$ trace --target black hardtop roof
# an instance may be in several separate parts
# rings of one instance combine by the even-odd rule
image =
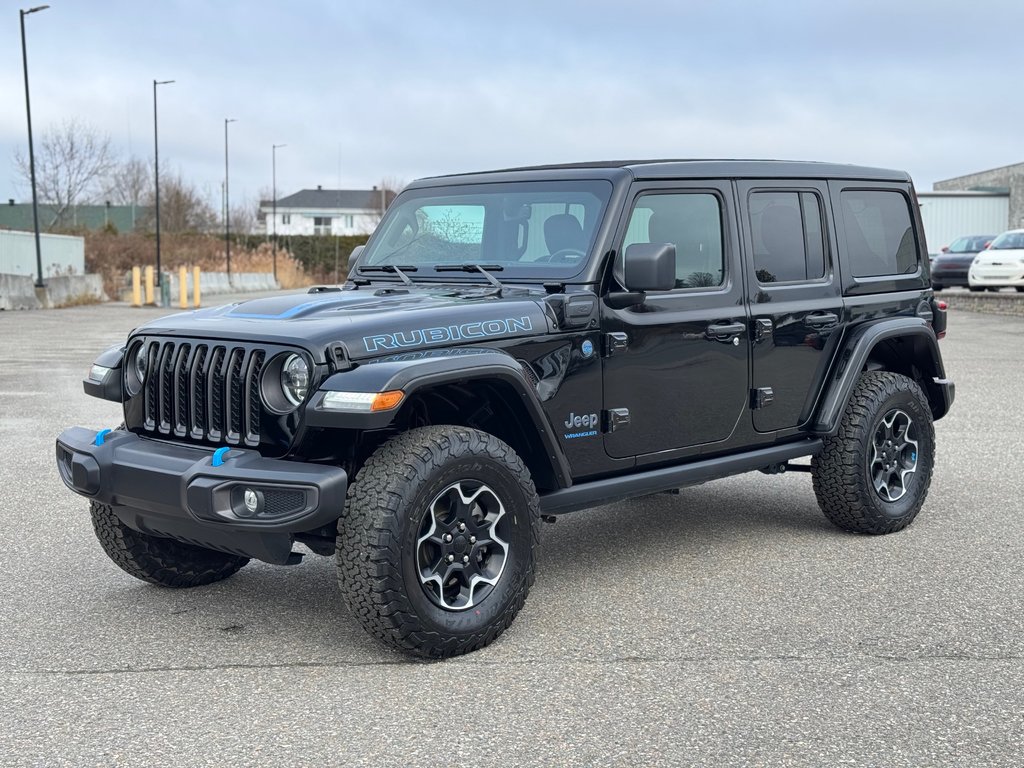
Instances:
[[[580,178],[591,172],[591,176],[606,177],[628,173],[637,179],[695,178],[780,178],[851,179],[906,182],[910,180],[909,175],[903,171],[852,165],[810,161],[759,160],[742,159],[652,159],[644,160],[596,161],[516,167],[487,171],[436,176],[418,180],[414,185],[434,186],[441,183],[484,181],[517,181],[544,177],[559,178]]]

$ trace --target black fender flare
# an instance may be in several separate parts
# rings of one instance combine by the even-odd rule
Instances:
[[[954,397],[953,383],[946,378],[936,336],[932,328],[924,319],[917,317],[900,317],[866,323],[855,328],[846,340],[827,379],[810,430],[816,434],[833,435],[838,431],[841,418],[862,370],[877,345],[888,340],[903,339],[912,342],[913,359],[925,377],[923,383],[935,419],[939,419],[948,412]]]
[[[459,348],[450,350],[434,350],[401,354],[361,364],[350,370],[336,373],[324,380],[310,399],[304,411],[304,423],[311,427],[364,430],[388,428],[400,409],[368,413],[332,410],[323,406],[325,394],[330,391],[361,392],[379,392],[402,390],[405,394],[403,403],[418,392],[437,385],[473,381],[488,380],[508,385],[518,396],[544,449],[559,487],[568,487],[572,484],[570,468],[534,387],[518,361],[506,353],[495,349]]]

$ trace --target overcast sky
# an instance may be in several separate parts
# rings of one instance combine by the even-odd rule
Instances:
[[[426,175],[549,162],[644,157],[745,157],[828,160],[908,169],[923,190],[939,179],[1024,160],[1024,72],[1020,41],[1024,32],[1024,2],[860,0],[745,2],[478,2],[260,2],[51,0],[52,8],[26,18],[34,125],[37,136],[49,125],[74,116],[109,134],[118,153],[153,156],[152,79],[175,79],[160,90],[160,167],[181,172],[218,200],[224,173],[224,118],[231,116],[231,201],[255,197],[271,184],[271,144],[287,143],[278,153],[278,195],[316,186],[368,187],[389,176],[407,181]],[[18,4],[0,0],[0,200],[29,198],[14,169],[13,151],[27,145],[18,20]]]

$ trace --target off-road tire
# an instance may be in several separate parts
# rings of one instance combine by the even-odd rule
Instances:
[[[837,435],[826,438],[823,451],[811,460],[813,487],[820,507],[829,520],[844,530],[875,535],[892,533],[908,526],[919,512],[926,498],[934,463],[935,438],[931,411],[924,393],[916,382],[903,375],[882,371],[871,371],[862,373],[843,415]],[[896,501],[884,501],[873,485],[868,469],[873,437],[882,420],[893,409],[901,409],[914,420],[918,444],[916,452],[917,467],[907,483],[905,495]]]
[[[341,592],[352,613],[371,635],[410,654],[443,659],[474,651],[492,642],[510,625],[524,603],[534,579],[540,524],[539,500],[528,469],[512,448],[489,433],[460,426],[432,426],[404,432],[384,444],[368,459],[349,488],[346,507],[338,525],[336,564]],[[452,482],[483,482],[495,491],[505,509],[513,532],[504,570],[490,592],[477,605],[462,611],[447,610],[433,603],[420,579],[417,538],[436,495]]]
[[[986,290],[985,287],[981,286],[968,286],[970,292],[983,292]]]
[[[124,571],[140,580],[166,587],[192,587],[210,584],[230,577],[249,562],[247,558],[191,545],[172,539],[152,536],[139,532],[124,524],[108,506],[90,501],[90,509],[94,531],[101,546],[110,559]]]

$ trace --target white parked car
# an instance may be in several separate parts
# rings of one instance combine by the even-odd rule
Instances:
[[[1005,232],[992,241],[988,248],[978,253],[970,268],[968,276],[970,290],[979,291],[987,289],[996,290],[1005,287],[1014,287],[1019,292],[1024,292],[1024,228]]]

